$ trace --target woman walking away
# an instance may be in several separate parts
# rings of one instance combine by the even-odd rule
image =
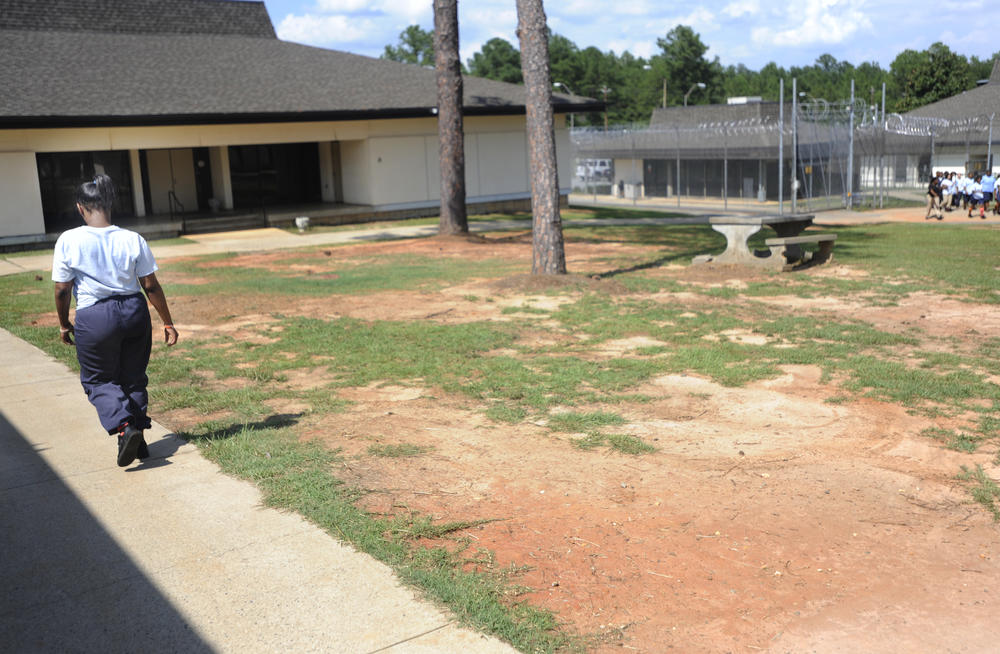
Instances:
[[[124,467],[150,455],[142,432],[152,426],[146,412],[148,403],[146,370],[150,355],[152,341],[150,315],[143,290],[163,322],[166,346],[173,346],[179,336],[173,325],[165,296],[155,276],[157,265],[145,240],[137,233],[117,227],[111,223],[111,211],[116,195],[114,184],[107,175],[99,175],[76,189],[76,208],[86,224],[62,233],[55,246],[52,277],[55,284],[55,300],[62,342],[76,347],[81,383],[103,426],[109,434],[118,436],[118,465]],[[76,297],[75,325],[69,321],[71,294]]]

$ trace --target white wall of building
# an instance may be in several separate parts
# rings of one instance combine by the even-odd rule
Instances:
[[[325,201],[331,199],[331,181],[343,202],[387,207],[426,206],[439,202],[440,186],[436,117],[392,120],[274,124],[0,130],[0,170],[4,171],[0,210],[0,237],[44,233],[35,152],[107,151],[111,150],[146,151],[152,213],[169,213],[168,192],[172,190],[187,210],[198,207],[191,148],[210,147],[214,193],[223,208],[232,208],[232,189],[228,174],[228,145],[313,142],[340,156],[337,162],[320,155],[321,187]],[[470,201],[529,197],[530,177],[524,115],[465,118],[466,193]],[[568,193],[572,177],[572,149],[562,120],[557,122],[556,140],[560,188]],[[341,177],[330,180],[336,170]]]
[[[630,198],[644,196],[643,182],[644,178],[643,159],[612,159],[613,170],[612,185],[612,194],[617,196],[620,181],[623,187],[624,196]]]
[[[45,231],[42,209],[37,165],[34,152],[0,152],[0,197],[2,201],[0,208],[0,236],[19,236],[39,234]]]
[[[369,140],[349,140],[340,142],[342,175],[343,183],[343,202],[351,204],[359,204],[368,205],[373,204],[372,172],[370,152],[371,148]]]
[[[965,172],[967,161],[979,162],[980,172],[984,172],[986,156],[986,147],[978,146],[967,153],[964,147],[958,149],[946,148],[940,148],[935,153],[933,164],[933,172]],[[1000,151],[992,148],[991,153],[994,163],[992,169],[995,175],[1000,169]]]
[[[424,135],[418,136],[395,136],[374,138],[370,139],[370,151],[372,174],[372,205],[395,205],[409,202],[424,203],[431,199],[427,170],[428,150],[428,140]]]

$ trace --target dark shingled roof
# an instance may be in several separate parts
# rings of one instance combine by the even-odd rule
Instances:
[[[277,38],[263,1],[191,0],[3,0],[0,4],[0,30],[84,31],[88,32],[188,34],[205,33]]]
[[[905,116],[941,118],[951,121],[958,121],[978,117],[988,117],[995,113],[1000,113],[1000,58],[994,64],[988,83],[958,94],[921,107],[906,113]]]
[[[22,14],[22,29],[0,28],[0,128],[341,120],[429,116],[437,104],[435,71],[421,67],[281,41],[269,34],[248,36],[210,27],[225,18],[244,13],[266,16],[262,3],[224,0],[0,0],[0,11],[7,25],[13,25],[9,10],[35,6]],[[125,31],[129,22],[116,23],[122,31],[87,31],[77,11],[74,26],[59,30],[28,27],[28,16],[47,16],[54,8],[76,4],[118,9],[127,6],[134,17],[160,7],[162,15],[177,11],[186,19],[168,20],[166,30],[153,30],[155,19],[135,20],[151,30]],[[522,86],[466,76],[463,96],[466,115],[524,114],[525,94]],[[554,110],[596,111],[604,106],[591,99],[554,94]],[[179,25],[211,9],[216,17],[186,32]]]

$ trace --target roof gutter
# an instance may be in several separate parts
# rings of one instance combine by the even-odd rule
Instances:
[[[409,108],[338,111],[221,113],[191,114],[139,115],[23,116],[0,116],[0,129],[79,128],[243,124],[322,122],[416,118],[436,116],[437,107],[413,107]],[[524,105],[499,105],[495,106],[466,106],[462,115],[471,116],[492,116],[524,115],[526,111]],[[605,104],[598,102],[586,103],[553,103],[554,113],[602,112]]]

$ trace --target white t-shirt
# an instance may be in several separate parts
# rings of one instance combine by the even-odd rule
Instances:
[[[101,300],[114,295],[128,295],[142,292],[138,279],[150,275],[158,269],[154,258],[144,238],[137,233],[113,225],[105,228],[82,226],[64,232],[57,241],[53,257],[52,278],[55,282],[74,282],[74,294],[77,300],[77,310],[85,308]]]

